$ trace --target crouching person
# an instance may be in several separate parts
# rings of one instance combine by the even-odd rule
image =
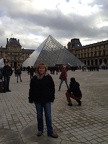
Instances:
[[[72,103],[71,98],[72,98],[77,101],[79,106],[81,106],[82,102],[81,103],[82,93],[80,89],[80,84],[77,82],[76,82],[75,78],[71,78],[70,81],[69,89],[68,89],[66,93],[66,97],[68,102],[68,106],[72,106]]]
[[[37,136],[41,136],[43,134],[44,128],[43,115],[43,111],[44,109],[46,123],[47,129],[47,135],[54,138],[56,138],[59,136],[53,131],[52,124],[51,107],[51,102],[53,102],[55,98],[55,86],[54,82],[52,78],[47,72],[47,68],[45,64],[42,63],[38,65],[36,69],[36,75],[34,75],[32,79],[31,78],[29,93],[29,101],[30,103],[34,103],[36,108],[37,114],[38,131]]]

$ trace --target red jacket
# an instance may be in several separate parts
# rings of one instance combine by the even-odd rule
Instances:
[[[60,67],[61,75],[60,73],[59,79],[67,79],[67,72],[69,69],[66,65],[66,67],[61,66],[63,67]]]

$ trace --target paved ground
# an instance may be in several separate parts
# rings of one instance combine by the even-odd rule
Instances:
[[[29,79],[29,77],[26,72],[23,72],[22,77],[23,82],[16,83],[16,78],[14,75],[11,77],[10,88],[13,92],[4,93],[0,93],[0,144],[108,144],[108,70],[101,70],[98,72],[83,72],[79,70],[74,72],[70,71],[68,73],[68,81],[73,75],[81,85],[81,89],[83,94],[82,103],[81,107],[77,106],[77,102],[73,100],[73,106],[71,107],[67,106],[67,102],[65,96],[66,89],[66,85],[63,83],[60,93],[58,90],[59,82],[59,78],[58,80],[59,75],[51,75],[54,79],[56,86],[56,97],[55,101],[52,105],[53,123],[54,130],[58,133],[59,136],[58,139],[54,139],[47,136],[46,131],[46,126],[43,136],[39,137],[36,136],[37,129],[36,114],[34,105],[28,103]]]

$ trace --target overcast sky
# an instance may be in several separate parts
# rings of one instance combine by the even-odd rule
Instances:
[[[35,49],[50,35],[58,41],[63,45],[67,47],[67,43],[72,39],[75,38],[79,38],[82,45],[85,45],[101,41],[108,40],[108,0],[0,0],[0,46],[6,47],[6,38],[14,38],[12,37],[19,39],[21,44],[23,48]]]

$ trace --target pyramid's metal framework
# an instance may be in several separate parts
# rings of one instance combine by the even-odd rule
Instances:
[[[83,63],[71,53],[62,45],[50,35],[49,35],[37,49],[37,51],[40,51],[40,53],[37,58],[34,64],[36,66],[40,63],[44,63],[48,66],[53,66],[57,64],[70,64],[72,66],[82,66],[85,64]]]
[[[62,45],[50,35],[41,43],[41,45],[28,57],[30,58],[28,58],[24,61],[22,65],[23,67],[32,66],[36,66],[40,63],[44,63],[48,66],[54,66],[58,64],[58,65],[63,64],[69,64],[71,66],[82,66],[85,64],[83,63],[76,57],[71,53]]]

